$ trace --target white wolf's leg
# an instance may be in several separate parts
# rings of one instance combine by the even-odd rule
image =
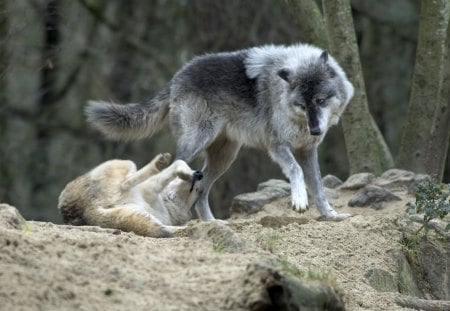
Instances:
[[[321,215],[326,218],[338,219],[349,217],[351,214],[340,214],[335,211],[331,206],[328,201],[325,195],[321,177],[318,159],[317,148],[313,148],[313,149],[305,151],[300,151],[296,153],[301,166],[303,169],[305,179],[308,189],[313,197],[316,205]]]
[[[157,199],[159,195],[163,190],[171,181],[177,177],[185,180],[189,180],[195,172],[182,160],[176,160],[168,167],[157,174],[152,176],[142,183],[139,186],[147,202],[151,205]]]
[[[274,161],[279,164],[284,174],[289,178],[291,185],[291,189],[292,205],[296,211],[304,212],[308,207],[308,199],[305,185],[303,175],[302,169],[296,161],[289,147],[287,146],[275,146],[269,150],[269,154]]]
[[[203,179],[200,181],[203,188],[195,207],[197,213],[200,219],[207,221],[214,220],[214,217],[211,211],[208,200],[209,192],[213,184],[231,165],[234,161],[241,146],[239,143],[230,141],[226,139],[220,139],[213,143],[207,150],[205,164],[203,170]]]
[[[142,168],[136,172],[129,176],[122,182],[121,187],[122,191],[127,191],[132,188],[146,180],[150,177],[158,173],[170,163],[171,156],[168,152],[164,154],[160,154],[155,157],[152,161]]]

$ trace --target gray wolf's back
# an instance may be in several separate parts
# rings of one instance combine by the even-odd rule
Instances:
[[[222,104],[226,105],[231,101],[242,102],[252,106],[256,106],[256,79],[250,79],[246,73],[246,67],[244,62],[247,56],[247,51],[240,51],[238,52],[209,54],[195,58],[184,67],[174,78],[172,82],[172,87],[185,94],[191,92],[206,99],[211,99],[219,97],[226,97],[226,99]]]

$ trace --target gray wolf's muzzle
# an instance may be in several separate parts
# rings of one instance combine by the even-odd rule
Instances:
[[[306,110],[307,114],[308,124],[309,130],[311,135],[316,136],[318,136],[322,134],[322,132],[319,125],[319,113],[320,113],[316,107],[312,106],[313,107],[308,107]]]
[[[196,181],[200,181],[203,177],[203,173],[200,171],[196,171],[193,173],[191,186],[190,191],[191,193],[192,191]]]

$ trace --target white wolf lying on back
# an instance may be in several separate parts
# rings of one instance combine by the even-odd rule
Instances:
[[[107,228],[120,229],[124,231],[132,231],[139,235],[155,237],[168,237],[185,227],[181,226],[191,219],[191,210],[198,197],[198,182],[202,177],[202,173],[192,171],[188,165],[182,160],[176,161],[166,168],[171,158],[170,154],[159,154],[147,165],[138,171],[133,161],[119,160],[112,160],[105,162],[83,175],[70,182],[60,194],[58,205],[64,222],[73,225],[93,225]]]
[[[337,122],[353,95],[353,87],[340,66],[327,52],[309,45],[298,44],[290,46],[264,46],[233,52],[210,54],[195,58],[178,71],[165,88],[151,100],[136,104],[120,105],[101,102],[90,102],[86,109],[88,120],[108,137],[127,140],[145,137],[151,135],[162,126],[164,118],[168,117],[172,131],[177,140],[176,159],[181,159],[189,163],[200,154],[205,154],[206,158],[202,170],[204,177],[201,183],[202,190],[195,209],[202,220],[214,219],[208,201],[208,194],[213,184],[230,166],[235,159],[240,148],[245,145],[266,151],[280,167],[291,183],[292,205],[297,211],[304,211],[309,206],[305,184],[322,216],[329,218],[341,218],[348,215],[339,215],[330,205],[325,197],[318,162],[317,149],[329,128]]]

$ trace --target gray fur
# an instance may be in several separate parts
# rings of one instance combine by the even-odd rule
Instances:
[[[94,102],[90,102],[86,110],[88,121],[109,137],[125,139],[139,138],[153,133],[159,128],[167,113],[173,134],[177,139],[177,158],[190,162],[202,152],[206,154],[204,168],[203,190],[195,209],[203,220],[214,219],[208,204],[208,195],[212,185],[230,166],[242,145],[266,150],[291,182],[292,204],[296,210],[303,211],[308,205],[304,178],[321,214],[326,217],[339,217],[324,197],[317,157],[317,148],[330,126],[336,124],[353,94],[353,88],[342,69],[328,53],[309,45],[298,44],[291,46],[263,46],[235,52],[212,54],[196,57],[177,72],[164,91],[154,99],[143,103],[123,106]],[[297,163],[294,154],[300,159],[301,166]]]

